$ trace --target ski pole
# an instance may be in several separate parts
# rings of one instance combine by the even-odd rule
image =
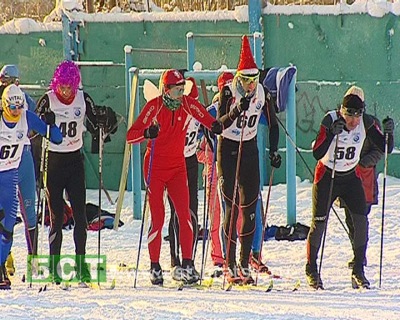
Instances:
[[[243,144],[243,140],[244,128],[242,128],[241,131],[237,157],[236,167],[235,174],[234,188],[233,188],[231,212],[229,213],[231,214],[229,224],[229,230],[228,234],[226,254],[225,265],[225,271],[227,271],[229,264],[229,260],[230,248],[233,241],[231,240],[232,235],[234,211],[236,206],[237,213],[239,211],[239,207],[240,203],[236,204],[237,200],[238,184],[239,174],[241,159],[242,150]],[[246,115],[246,111],[244,111],[242,118],[244,122]],[[223,289],[225,286],[226,275],[223,281]]]
[[[209,189],[209,196],[208,198],[205,228],[205,235],[203,235],[203,248],[202,259],[201,274],[200,285],[203,278],[207,259],[209,245],[210,239],[210,235],[213,225],[214,216],[216,200],[217,193],[214,189],[215,195],[214,193],[213,206],[210,206],[211,202],[211,198],[210,197],[212,193],[213,187],[213,182],[215,174],[216,158],[216,150],[214,149],[213,157],[209,186],[208,191]],[[214,137],[214,148],[216,148],[216,137]],[[210,227],[208,232],[208,220],[210,220]],[[207,154],[209,146],[206,144],[206,153]],[[208,171],[207,169],[206,180],[208,177]],[[206,187],[204,191],[206,194]],[[207,184],[205,182],[205,187]],[[211,219],[209,218],[211,214]],[[206,155],[206,159],[208,158]],[[212,209],[212,214],[211,212]]]
[[[103,156],[104,138],[103,136],[104,132],[104,128],[103,123],[99,123],[99,167],[98,169],[99,179],[98,206],[98,249],[98,263],[100,262],[101,244],[101,216],[102,208],[101,210],[102,192],[102,168]],[[98,281],[98,285],[100,285],[100,276],[99,271],[100,273],[100,268],[98,268],[98,275],[97,277]]]
[[[97,177],[95,178],[99,178],[98,175],[98,170],[95,169],[86,152],[83,149],[83,154],[86,160],[85,164],[86,163],[88,163],[90,168],[95,176]],[[101,188],[106,196],[108,201],[111,205],[115,205],[117,200],[113,201],[110,195],[108,190],[105,188],[104,183],[105,182],[101,181]],[[105,141],[105,136],[103,133],[103,141]]]
[[[326,239],[328,221],[331,205],[334,182],[337,157],[338,145],[339,137],[340,136],[336,135],[336,139],[334,151],[333,167],[332,169],[330,185],[329,191],[328,198],[326,213],[325,225],[324,229],[323,238],[321,249],[321,254],[319,267],[318,272],[318,279],[317,283],[321,282],[320,281],[322,265]]]
[[[270,198],[275,168],[276,167],[272,167],[270,175],[269,185],[268,190],[265,211],[263,209],[263,215],[262,220],[263,224],[261,241],[259,249],[258,263],[259,265],[261,261],[263,244],[265,231],[267,224],[267,213],[269,208]],[[261,208],[263,208],[262,195],[261,191],[260,190],[261,204]],[[258,275],[259,273],[257,272],[255,283],[256,286],[258,282]]]
[[[209,201],[207,201],[207,191],[209,190],[207,186],[208,169],[208,165],[206,168],[206,173],[204,179],[204,186],[203,190],[204,194],[203,199],[203,234],[202,255],[201,261],[200,280],[200,286],[202,281],[204,273],[205,252],[206,244],[206,235],[208,239],[208,235],[207,228],[208,221]],[[207,158],[208,152],[207,147],[206,145],[205,156],[207,162]],[[211,174],[212,176],[212,171]]]
[[[388,133],[385,133],[385,142],[384,163],[384,173],[383,182],[382,203],[382,207],[381,228],[381,235],[380,250],[380,254],[379,275],[379,288],[381,288],[382,278],[383,253],[383,249],[384,229],[384,213],[385,209],[386,189],[386,179],[387,175],[388,157],[388,137],[389,137]]]
[[[42,218],[41,222],[42,226],[40,251],[40,254],[42,254],[44,238],[45,222],[45,216],[46,202],[48,195],[47,185],[48,163],[49,142],[50,136],[50,125],[47,125],[45,144],[44,158],[43,177],[43,190],[42,209],[42,213],[41,211]],[[49,205],[49,214],[51,217],[50,207]]]
[[[41,210],[42,196],[43,178],[44,172],[45,152],[46,146],[46,142],[44,137],[42,137],[41,150],[40,167],[38,183],[37,188],[37,195],[38,199],[36,209],[37,214],[37,218],[36,229],[38,229],[38,223],[39,219],[43,220],[44,218],[44,214]],[[34,243],[38,243],[38,230],[36,230],[34,239]]]
[[[145,196],[143,208],[141,226],[139,238],[138,253],[137,252],[136,266],[134,280],[134,288],[136,288],[137,279],[139,264],[140,255],[141,247],[143,236],[144,227],[146,212],[147,202],[148,198],[150,181],[151,175],[152,165],[154,154],[155,139],[154,138],[151,142],[151,146],[149,162],[148,175],[147,173],[146,183]]]
[[[45,214],[42,210],[42,187],[44,175],[46,149],[48,146],[44,137],[42,137],[41,149],[41,153],[39,173],[39,177],[37,187],[37,198],[36,213],[37,213],[35,226],[35,230],[33,242],[33,248],[35,248],[36,246],[36,250],[31,252],[33,255],[37,255],[37,245],[39,236],[38,232],[38,224],[40,218],[43,222],[45,218]],[[27,271],[31,273],[31,280],[29,286],[32,287],[32,265],[30,265],[30,270]],[[44,227],[42,224],[42,233],[44,233]],[[40,248],[40,254],[42,254],[42,245]],[[46,133],[47,138],[47,130],[50,126],[47,126]]]
[[[296,144],[292,138],[284,125],[278,117],[276,117],[283,130],[285,131],[286,135],[299,156],[305,165],[307,169],[310,174],[312,180],[314,178],[314,174],[307,163]],[[333,211],[338,220],[349,237],[350,239],[350,234],[342,220],[333,206],[331,208]]]

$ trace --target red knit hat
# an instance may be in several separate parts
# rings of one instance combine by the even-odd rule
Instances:
[[[250,46],[250,44],[247,36],[243,36],[242,39],[242,44],[240,56],[237,71],[244,75],[253,75],[258,73],[259,71],[257,66],[254,60]]]
[[[189,77],[185,80],[192,82],[192,85],[190,93],[187,95],[189,96],[197,100],[198,100],[199,96],[199,94],[195,79],[193,77]]]
[[[162,75],[162,83],[164,86],[171,85],[181,85],[185,83],[185,80],[182,75],[178,70],[172,69],[171,69],[164,71],[164,73]]]
[[[234,76],[232,73],[228,72],[222,72],[219,76],[217,82],[219,92],[220,91],[221,91],[223,87],[231,83],[234,77]]]

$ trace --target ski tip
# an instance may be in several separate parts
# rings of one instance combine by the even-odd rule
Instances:
[[[214,278],[209,278],[211,279],[203,280],[201,284],[200,282],[200,285],[204,285],[206,287],[210,287],[212,286],[214,282]]]
[[[229,284],[225,290],[226,291],[231,291],[233,286],[233,284]]]
[[[47,287],[47,285],[43,286],[45,287],[40,287],[38,291],[38,293],[40,293],[46,291]]]
[[[266,290],[266,292],[271,292],[273,288],[274,283],[272,279],[271,279],[268,286]]]
[[[66,291],[69,290],[70,290],[71,286],[69,282],[62,282],[60,285],[60,287],[61,289]],[[78,288],[80,284],[79,282],[78,286]]]

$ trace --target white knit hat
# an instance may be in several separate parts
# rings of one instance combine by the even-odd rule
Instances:
[[[347,91],[344,96],[345,97],[349,95],[353,95],[358,96],[361,100],[362,102],[366,101],[364,99],[364,90],[359,87],[355,86],[351,86]]]

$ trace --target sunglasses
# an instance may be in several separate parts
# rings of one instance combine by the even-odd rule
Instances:
[[[23,105],[19,105],[11,104],[7,106],[9,107],[8,108],[11,110],[16,110],[23,109],[24,107]]]
[[[346,108],[342,106],[342,113],[347,116],[354,117],[361,117],[364,111],[364,109],[357,108]]]
[[[249,76],[240,74],[239,77],[240,81],[244,84],[250,84],[256,82],[260,81],[259,80],[259,74],[253,76]]]

